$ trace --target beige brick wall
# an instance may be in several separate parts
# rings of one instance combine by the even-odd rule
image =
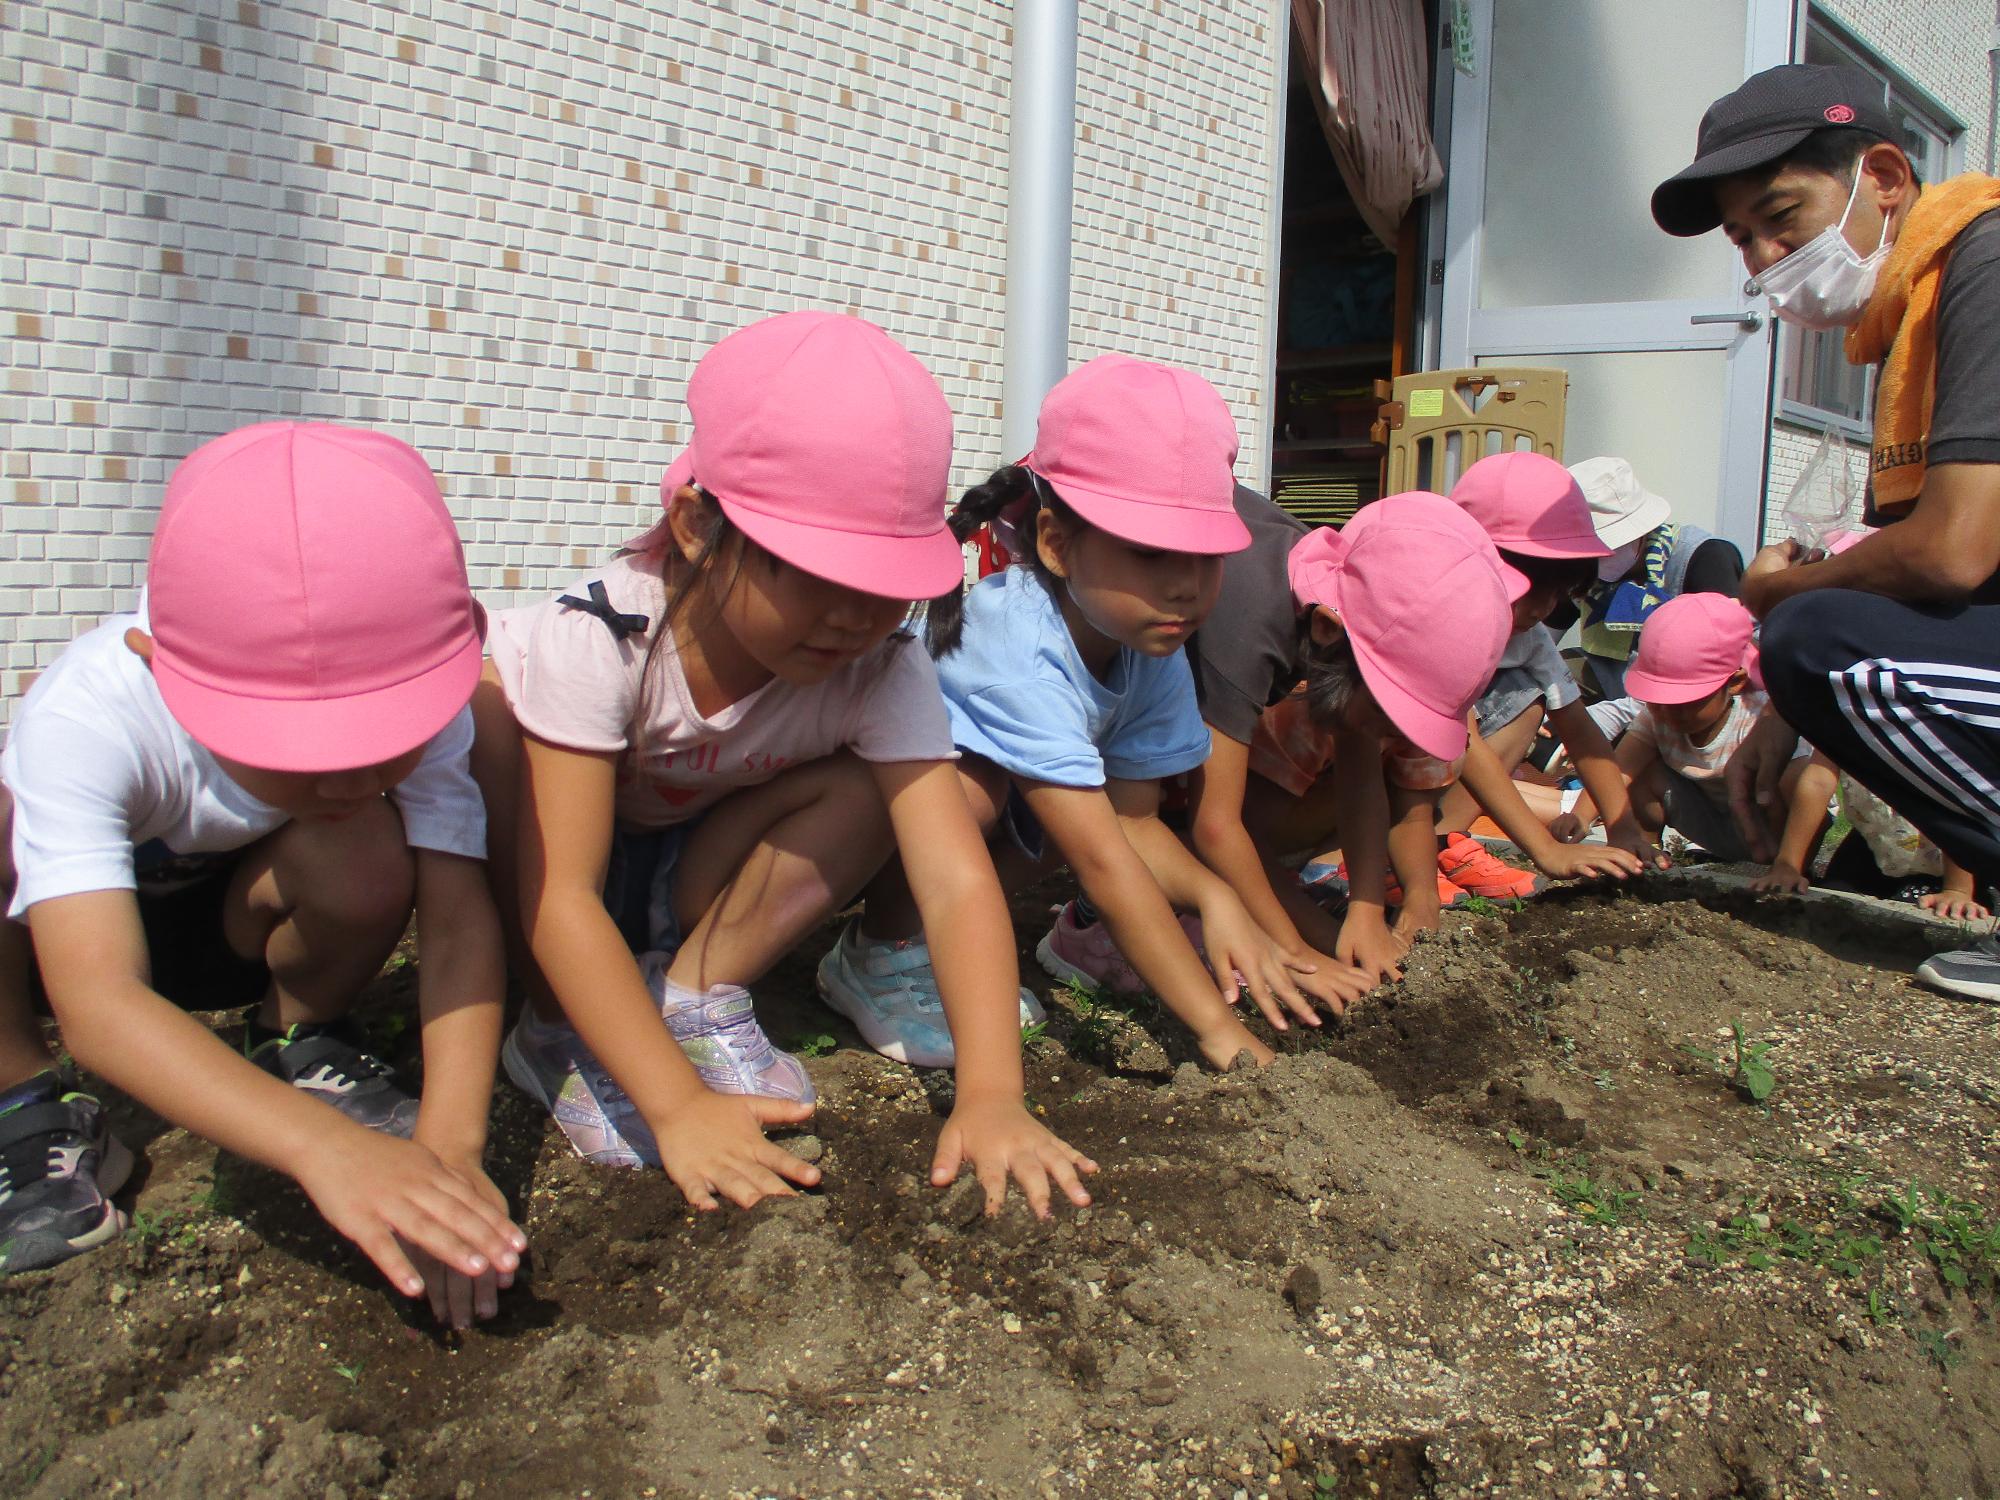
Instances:
[[[435,465],[466,542],[476,587],[496,602],[553,584],[651,520],[660,473],[685,436],[682,391],[692,360],[720,335],[763,313],[816,304],[879,320],[930,364],[957,411],[960,483],[998,461],[1003,312],[1009,7],[972,0],[793,0],[782,9],[741,0],[651,6],[620,0],[215,0],[0,0],[0,391],[8,430],[0,499],[0,711],[72,635],[134,601],[160,490],[173,464],[201,440],[253,420],[294,415],[377,425],[411,440]],[[1238,412],[1247,453],[1260,454],[1271,39],[1276,8],[1248,0],[1192,6],[1117,0],[1083,8],[1073,351],[1080,357],[1116,348],[1178,360],[1214,377]]]

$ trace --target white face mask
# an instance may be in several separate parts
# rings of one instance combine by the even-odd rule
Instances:
[[[1622,579],[1635,566],[1639,557],[1642,539],[1636,539],[1617,549],[1599,561],[1598,578],[1606,582]]]
[[[1769,300],[1775,316],[1807,329],[1828,330],[1855,324],[1870,299],[1879,267],[1889,248],[1886,215],[1876,249],[1865,258],[1856,251],[1842,232],[1858,196],[1861,174],[1857,164],[1854,186],[1839,224],[1829,228],[1754,278]]]

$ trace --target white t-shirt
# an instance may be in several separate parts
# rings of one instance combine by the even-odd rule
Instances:
[[[290,821],[287,814],[253,797],[225,774],[210,753],[190,737],[167,711],[149,667],[123,642],[128,628],[144,628],[140,615],[116,615],[70,644],[21,701],[0,764],[0,777],[14,798],[12,844],[18,884],[6,915],[18,919],[37,902],[88,891],[136,889],[135,850],[156,840],[177,856],[224,852],[246,847]],[[431,740],[415,771],[388,794],[400,809],[409,846],[484,859],[486,813],[468,764],[474,729],[468,707]]]
[[[584,752],[619,753],[615,815],[622,825],[649,830],[685,822],[737,788],[769,781],[785,769],[849,748],[868,762],[948,760],[956,757],[935,668],[918,640],[892,638],[814,686],[795,686],[775,679],[709,718],[696,710],[670,636],[655,654],[650,690],[644,692],[649,638],[659,627],[667,592],[652,562],[630,556],[616,558],[563,593],[586,600],[591,581],[601,583],[613,611],[646,620],[646,628],[621,637],[596,614],[549,600],[493,614],[488,645],[507,700],[522,728],[553,745]],[[645,721],[633,727],[643,701]]]

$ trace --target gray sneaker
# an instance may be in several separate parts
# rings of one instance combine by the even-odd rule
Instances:
[[[344,1115],[367,1128],[408,1140],[418,1118],[419,1101],[400,1087],[387,1064],[347,1039],[338,1027],[300,1024],[255,1046],[246,1048],[249,1060],[264,1071],[332,1105]]]
[[[50,1068],[7,1094],[19,1099],[0,1113],[0,1275],[51,1266],[120,1236],[127,1226],[127,1217],[110,1199],[124,1185],[134,1161],[129,1150],[109,1133],[100,1103],[88,1094],[65,1090],[63,1075]]]
[[[594,1163],[622,1167],[660,1167],[661,1157],[649,1126],[626,1095],[567,1023],[544,1023],[526,1007],[502,1048],[502,1064],[510,1080],[551,1115],[578,1155]]]
[[[1918,980],[1940,991],[1970,999],[1989,1002],[2000,1001],[2000,935],[1988,934],[1969,948],[1935,954],[1916,969],[1915,975]]]

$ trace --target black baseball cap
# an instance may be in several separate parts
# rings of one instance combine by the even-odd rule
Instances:
[[[1776,161],[1817,131],[1830,128],[1851,129],[1894,141],[1897,132],[1885,109],[1881,81],[1861,69],[1849,66],[1784,64],[1757,74],[1711,105],[1700,121],[1695,162],[1655,189],[1650,204],[1656,223],[1671,236],[1691,237],[1718,227],[1721,221],[1712,184],[1718,179],[1750,171]]]

